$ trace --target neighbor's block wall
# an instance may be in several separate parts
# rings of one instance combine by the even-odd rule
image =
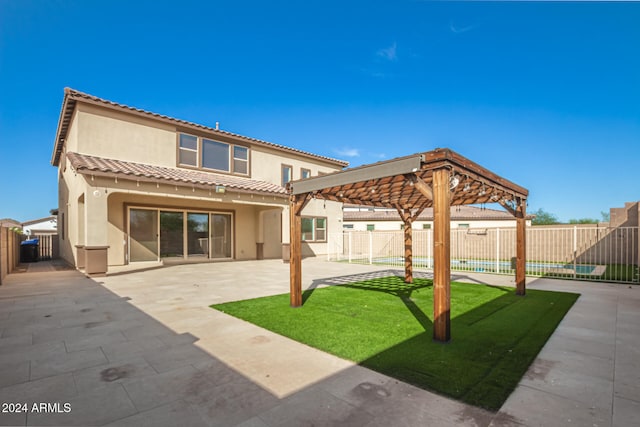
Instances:
[[[18,234],[5,227],[0,227],[0,285],[3,284],[7,275],[13,272],[19,263],[19,260],[21,236]]]

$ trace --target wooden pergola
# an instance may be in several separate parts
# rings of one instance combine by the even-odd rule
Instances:
[[[311,199],[321,199],[366,206],[396,208],[404,224],[405,270],[405,283],[413,283],[412,254],[412,223],[426,207],[434,207],[434,277],[433,281],[434,301],[433,339],[444,343],[450,340],[450,206],[489,203],[499,203],[517,219],[516,268],[515,278],[517,295],[525,295],[525,246],[526,208],[527,190],[495,174],[483,167],[448,149],[435,150],[289,183],[290,207],[290,303],[292,307],[302,306],[301,229],[301,211]]]

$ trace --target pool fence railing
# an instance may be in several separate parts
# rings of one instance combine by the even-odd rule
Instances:
[[[527,275],[614,282],[639,283],[638,269],[640,255],[638,227],[610,227],[600,226],[587,226],[528,227],[526,238]],[[451,230],[451,270],[482,272],[500,274],[514,274],[514,261],[516,250],[516,232],[515,228],[468,228]],[[404,235],[402,230],[392,231],[358,231],[346,230],[341,233],[330,233],[327,255],[329,260],[343,262],[388,265],[398,267],[404,267]],[[413,260],[414,268],[430,270],[433,265],[433,229],[413,229],[412,234]]]

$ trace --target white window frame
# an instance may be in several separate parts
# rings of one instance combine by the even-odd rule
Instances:
[[[251,176],[251,148],[248,146],[221,141],[208,137],[197,136],[186,132],[178,132],[177,145],[177,166],[181,167],[196,168],[205,171],[213,171],[228,174],[247,176]],[[218,144],[226,145],[228,149],[227,169],[220,169],[204,166],[203,157],[205,140]],[[181,136],[183,135],[196,138],[196,150],[181,146]],[[181,152],[186,151],[195,153],[196,157],[196,164],[181,163]],[[246,163],[246,173],[237,171],[233,164],[237,161]],[[246,150],[246,160],[235,156],[235,148],[240,148]]]
[[[312,216],[302,216],[302,220],[311,220],[312,227],[311,234],[312,239],[304,239],[304,231],[302,234],[302,241],[308,243],[323,243],[327,242],[327,236],[328,218],[320,216],[316,217]],[[324,233],[324,239],[317,239],[318,230],[322,230]],[[318,227],[318,220],[324,220],[324,227]]]
[[[200,144],[199,139],[197,136],[185,133],[179,133],[178,138],[178,164],[182,166],[195,167],[199,167],[199,146]],[[194,152],[195,156],[196,164],[194,165],[187,163],[181,163],[181,155],[182,151]],[[196,150],[186,147],[182,147],[181,142],[183,135],[195,138],[196,140]]]

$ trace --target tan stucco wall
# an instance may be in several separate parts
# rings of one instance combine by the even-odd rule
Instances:
[[[76,245],[108,246],[108,265],[119,265],[125,262],[126,224],[124,213],[124,202],[134,202],[140,206],[151,205],[208,210],[229,210],[234,212],[236,225],[234,254],[236,259],[254,259],[257,254],[256,244],[263,239],[264,258],[278,258],[282,256],[282,243],[289,243],[289,225],[288,202],[286,198],[233,193],[213,194],[208,190],[177,187],[171,185],[121,180],[117,182],[112,178],[78,174],[72,171],[69,162],[62,160],[59,184],[59,218],[64,217],[64,224],[59,224],[59,230],[64,229],[65,236],[60,239],[61,258],[76,265]],[[176,168],[178,130],[174,125],[122,112],[115,112],[107,108],[78,102],[66,138],[64,152],[71,151],[101,157]],[[265,181],[280,185],[282,163],[293,167],[293,180],[301,179],[301,168],[309,169],[314,177],[320,172],[329,173],[342,169],[331,163],[294,153],[289,153],[258,145],[226,135],[214,135],[205,131],[187,133],[250,147],[251,179]],[[305,208],[304,215],[328,217],[327,234],[342,230],[342,214],[340,204],[329,202],[314,202]],[[305,246],[308,254],[326,254],[326,243],[312,243]],[[77,202],[84,194],[84,203]]]
[[[292,166],[293,180],[297,180],[301,179],[301,168],[310,169],[312,176],[318,176],[319,172],[329,173],[341,170],[340,167],[334,166],[302,156],[287,153],[287,154],[263,147],[254,147],[252,151],[251,158],[252,178],[255,179],[275,183],[280,185],[282,178],[282,164]]]
[[[212,211],[231,212],[234,216],[234,258],[240,260],[257,258],[256,243],[258,239],[258,229],[259,211],[265,209],[274,210],[274,221],[280,221],[279,213],[287,202],[287,199],[232,193],[218,194],[214,193],[210,194],[208,190],[179,187],[143,182],[138,183],[120,180],[117,184],[110,178],[96,178],[95,182],[102,191],[106,188],[108,192],[108,225],[109,265],[121,265],[125,263],[125,251],[127,239],[125,204],[137,207],[162,208],[198,211]],[[274,238],[278,241],[269,240],[265,247],[269,248],[270,257],[278,257],[281,252],[280,232],[278,228],[277,232],[268,233],[268,238]]]
[[[177,167],[177,135],[180,131],[173,125],[79,102],[67,138],[67,150],[107,158],[171,167]],[[187,131],[187,133],[229,143],[235,143],[250,147],[250,156],[251,178],[278,184],[281,184],[281,164],[293,166],[293,180],[301,179],[301,168],[310,169],[313,176],[317,176],[319,172],[328,173],[340,170],[339,166],[294,153],[289,153],[239,140],[227,135]]]
[[[321,243],[317,243],[303,242],[302,247],[302,256],[313,256],[326,255],[331,244],[330,240],[333,234],[342,231],[342,204],[337,202],[318,200],[311,200],[304,208],[301,214],[304,218],[305,216],[316,217],[327,217],[327,242]]]
[[[72,265],[76,265],[76,250],[75,245],[84,245],[88,244],[86,238],[88,233],[86,232],[87,210],[78,208],[78,201],[84,193],[86,198],[89,202],[87,195],[92,190],[84,176],[74,173],[68,162],[61,162],[58,175],[59,196],[58,207],[59,211],[58,218],[58,225],[60,257]],[[101,244],[106,241],[106,235],[102,235],[102,239]],[[95,230],[92,230],[93,235],[103,227],[99,227]]]
[[[171,167],[176,167],[177,141],[175,127],[159,122],[108,110],[90,105],[79,103],[77,111],[76,124],[78,141],[75,149],[69,150],[101,157]]]

